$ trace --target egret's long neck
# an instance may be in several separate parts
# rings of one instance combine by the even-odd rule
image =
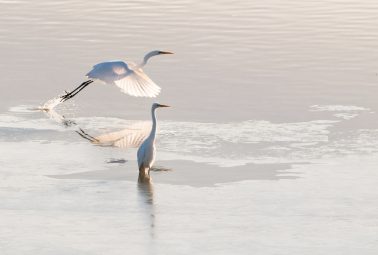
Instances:
[[[149,136],[150,137],[153,139],[155,139],[157,126],[156,110],[156,108],[154,108],[151,110],[152,116],[152,124],[153,122],[151,132]]]
[[[139,64],[139,67],[142,67],[147,64],[148,60],[152,57],[157,55],[159,54],[155,51],[151,51],[153,52],[150,52],[144,56],[142,63]]]

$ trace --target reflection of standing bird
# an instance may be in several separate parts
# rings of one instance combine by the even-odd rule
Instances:
[[[139,177],[138,182],[138,194],[139,200],[141,203],[141,208],[144,213],[142,215],[144,219],[149,227],[150,231],[150,237],[153,238],[149,240],[145,240],[146,242],[150,241],[152,245],[153,244],[155,233],[155,216],[154,195],[154,189],[152,184],[151,179],[148,179]]]
[[[149,172],[155,160],[156,151],[155,148],[155,142],[157,125],[157,121],[155,112],[157,108],[162,107],[169,107],[169,106],[156,103],[155,102],[152,106],[151,112],[152,116],[152,121],[153,123],[151,131],[148,137],[144,141],[139,148],[137,153],[137,157],[139,170],[139,178],[148,178],[149,180]]]
[[[121,91],[132,96],[141,97],[156,97],[160,92],[161,88],[154,83],[143,71],[142,69],[147,63],[150,58],[157,55],[166,54],[174,54],[166,51],[159,51],[152,51],[145,55],[144,59],[139,65],[132,62],[115,61],[103,62],[95,65],[91,71],[86,76],[90,78],[72,91],[62,96],[61,101],[63,102],[73,97],[95,80],[99,80],[107,84],[119,86]]]

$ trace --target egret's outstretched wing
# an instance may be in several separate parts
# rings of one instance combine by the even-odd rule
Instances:
[[[121,88],[121,91],[127,94],[138,97],[156,97],[160,92],[161,88],[154,83],[143,71],[134,64],[130,62],[130,68],[125,62],[121,61],[112,61],[110,62],[105,62],[95,65],[91,71],[86,75],[90,79],[97,79],[109,84],[114,84]]]
[[[117,86],[121,88],[121,91],[127,94],[138,97],[156,97],[160,92],[161,88],[152,81],[140,68],[136,70],[130,70],[130,72],[121,79],[113,81]]]

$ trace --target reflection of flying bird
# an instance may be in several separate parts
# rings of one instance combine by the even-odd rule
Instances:
[[[76,125],[75,121],[68,119],[58,113],[53,109],[43,108],[39,108],[42,112],[52,120],[65,126],[68,127]]]
[[[90,79],[86,81],[72,91],[67,93],[61,97],[61,101],[63,102],[73,97],[95,80],[99,80],[107,84],[118,86],[123,93],[138,97],[156,97],[160,92],[161,88],[158,86],[143,72],[142,67],[146,65],[149,59],[154,56],[164,54],[174,54],[166,51],[159,51],[152,51],[145,55],[144,59],[139,65],[132,62],[115,61],[103,62],[95,65],[91,71],[86,76]]]
[[[139,170],[139,178],[143,177],[148,178],[149,178],[149,173],[154,163],[156,154],[155,143],[157,124],[156,113],[155,113],[157,108],[162,107],[169,107],[169,106],[156,103],[155,102],[152,106],[151,112],[152,116],[152,128],[149,135],[146,140],[142,143],[138,150],[137,155],[138,164]]]
[[[90,135],[82,129],[76,131],[80,136],[88,140],[92,143],[96,145],[105,146],[112,146],[122,148],[135,148],[139,147],[142,142],[143,142],[148,135],[151,127],[150,123],[141,121],[134,123],[127,128],[116,132],[106,133],[101,135],[95,136]]]

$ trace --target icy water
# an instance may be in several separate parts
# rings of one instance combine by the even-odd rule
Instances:
[[[168,254],[377,254],[378,250],[378,124],[377,120],[378,68],[378,1],[210,1],[46,1],[0,1],[0,99],[0,254],[77,255]],[[151,99],[134,98],[120,93],[117,88],[99,84],[91,85],[72,101],[58,106],[50,113],[32,110],[55,96],[80,84],[93,64],[110,59],[140,60],[146,52],[154,49],[174,51],[174,55],[154,57],[144,70],[163,90],[157,101],[174,106],[158,110],[159,125],[157,162],[150,183],[137,183],[136,148],[124,148],[132,136],[101,144],[94,144],[77,134],[83,132],[95,137],[110,138],[109,134],[131,134],[150,120]]]

